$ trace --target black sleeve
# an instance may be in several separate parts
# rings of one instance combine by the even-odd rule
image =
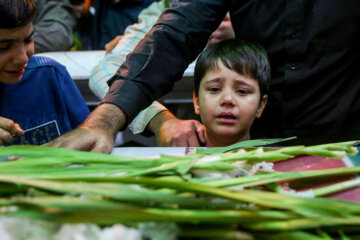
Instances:
[[[101,103],[111,103],[116,105],[122,109],[126,115],[128,123],[143,109],[150,105],[152,101],[159,98],[171,90],[175,81],[180,80],[186,68],[197,56],[203,49],[211,33],[215,30],[222,20],[227,12],[227,8],[225,4],[222,0],[179,0],[173,2],[172,7],[164,11],[154,26],[123,63],[114,77],[109,80],[110,89]]]

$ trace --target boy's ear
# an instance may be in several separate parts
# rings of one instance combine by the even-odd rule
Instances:
[[[263,110],[264,110],[267,103],[268,95],[265,94],[265,96],[264,94],[259,104],[259,107],[256,114],[256,118],[260,118],[262,114]]]
[[[194,91],[193,93],[193,102],[195,114],[200,115],[199,103],[198,98],[195,93]]]

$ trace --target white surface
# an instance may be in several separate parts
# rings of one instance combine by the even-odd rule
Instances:
[[[185,147],[117,147],[119,148],[114,148],[111,154],[113,155],[122,156],[136,157],[153,158],[160,157],[160,154],[163,154],[177,156],[184,156],[187,148]]]
[[[40,56],[45,56],[53,59],[65,66],[71,77],[75,80],[88,79],[90,75],[92,69],[105,55],[105,51],[69,51],[67,52],[49,52],[37,54],[35,55]]]
[[[44,56],[52,58],[66,67],[69,73],[73,80],[78,80],[89,79],[92,68],[96,66],[101,59],[105,56],[105,50],[99,51],[77,51],[55,52],[49,52],[37,54],[35,55],[40,56]],[[185,71],[184,76],[193,76],[195,63],[193,61]]]

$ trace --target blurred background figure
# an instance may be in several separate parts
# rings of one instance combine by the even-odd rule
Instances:
[[[95,6],[95,15],[93,24],[92,41],[91,46],[92,50],[103,50],[106,44],[115,38],[116,36],[124,34],[124,32],[127,26],[132,24],[138,22],[138,16],[143,9],[148,7],[152,2],[157,1],[155,0],[97,0]]]
[[[89,0],[70,0],[70,2],[73,6],[76,14],[76,18],[79,19],[86,13],[88,12],[91,4],[91,1]]]
[[[72,47],[73,43],[73,31],[75,27],[76,23],[76,16],[75,11],[72,4],[67,0],[34,0],[38,10],[33,23],[35,32],[33,37],[35,44],[35,53],[58,51],[68,51]]]
[[[76,14],[76,24],[73,35],[73,40],[74,42],[71,51],[91,50],[92,28],[93,20],[95,13],[94,7],[91,6],[94,4],[91,0],[70,0],[71,4],[72,4]]]

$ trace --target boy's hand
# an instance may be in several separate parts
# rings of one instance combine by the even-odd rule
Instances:
[[[15,123],[11,120],[6,118],[0,117],[0,146],[2,146],[6,141],[6,143],[10,143],[14,141],[14,139],[13,135],[15,135],[19,136],[24,135],[24,130],[22,130],[19,124]]]

